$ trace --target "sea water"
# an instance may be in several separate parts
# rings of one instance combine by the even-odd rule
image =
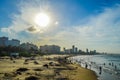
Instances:
[[[111,54],[107,55],[83,55],[72,57],[69,59],[72,60],[74,62],[76,62],[80,64],[81,66],[92,70],[96,72],[97,75],[99,80],[120,80],[120,54],[115,54],[109,55]]]

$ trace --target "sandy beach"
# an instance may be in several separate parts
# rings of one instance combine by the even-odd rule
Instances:
[[[97,76],[96,76],[95,72],[91,71],[91,70],[80,67],[80,65],[73,63],[69,62],[67,59],[67,55],[44,55],[46,56],[29,57],[27,58],[23,57],[16,59],[11,59],[8,57],[2,57],[0,60],[0,80],[97,80]]]

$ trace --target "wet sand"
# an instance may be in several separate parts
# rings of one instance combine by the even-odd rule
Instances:
[[[95,72],[91,71],[91,70],[80,67],[80,65],[73,63],[72,63],[69,61],[67,59],[68,56],[66,55],[62,56],[64,55],[47,55],[49,56],[45,55],[47,56],[40,56],[32,58],[27,58],[23,57],[18,59],[14,59],[12,60],[8,57],[0,59],[0,80],[97,80],[97,76],[96,76]]]

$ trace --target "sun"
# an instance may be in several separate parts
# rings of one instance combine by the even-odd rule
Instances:
[[[41,27],[45,27],[49,24],[50,20],[49,16],[47,14],[43,13],[39,13],[37,14],[36,15],[34,21],[37,25]]]

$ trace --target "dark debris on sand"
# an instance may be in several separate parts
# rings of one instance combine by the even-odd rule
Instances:
[[[17,72],[24,72],[30,69],[24,68],[20,68],[15,71]]]
[[[38,77],[34,76],[28,76],[30,77],[26,77],[25,80],[39,80]]]

